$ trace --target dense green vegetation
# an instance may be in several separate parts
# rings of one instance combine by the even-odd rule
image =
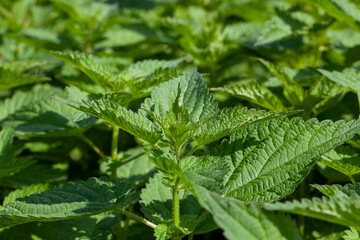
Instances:
[[[165,0],[1,0],[0,8],[0,240],[94,239],[98,240],[195,239],[266,240],[295,239],[347,240],[360,239],[360,0]]]

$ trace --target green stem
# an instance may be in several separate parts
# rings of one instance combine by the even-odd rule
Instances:
[[[195,225],[194,223],[195,227],[203,221],[209,214],[209,212],[205,211],[202,213],[203,214],[199,216],[197,220],[196,218]]]
[[[359,108],[359,120],[360,118],[360,88],[357,93],[358,100]]]
[[[115,160],[117,159],[118,147],[118,140],[119,128],[117,127],[113,127],[112,138],[111,153],[111,157],[114,161]]]
[[[179,191],[178,186],[179,188],[180,178],[178,177],[176,177],[175,184],[172,190],[173,190],[173,222],[174,226],[179,227],[180,225],[180,206],[179,195]],[[172,239],[173,240],[177,240],[181,239],[181,234],[176,228],[173,234]]]
[[[130,218],[131,217],[127,216],[125,222],[124,231],[125,237],[124,235],[124,240],[127,240],[127,235],[129,227],[130,222]],[[133,204],[130,208],[129,206],[129,212],[132,213],[133,208]]]
[[[349,178],[354,185],[356,182],[352,175],[348,175]]]
[[[13,18],[13,17],[12,13],[5,8],[5,7],[0,4],[0,11],[5,17],[11,19],[9,18]]]
[[[353,140],[348,140],[345,142],[351,146],[351,147],[355,149],[360,150],[360,144]]]
[[[79,135],[81,139],[89,145],[101,158],[106,158],[106,156],[93,142],[82,133]]]
[[[117,165],[117,168],[122,166],[140,157],[146,153],[141,153],[139,154],[138,154],[132,157],[125,160],[121,161],[119,165]]]
[[[299,229],[301,236],[304,236],[305,230],[305,217],[301,215],[299,215],[298,218],[299,225]],[[305,191],[306,189],[305,180],[303,181],[299,184],[299,194],[300,198],[305,197]]]
[[[152,222],[137,215],[131,212],[124,210],[120,208],[115,209],[120,212],[120,213],[129,217],[154,229],[156,228],[156,224],[152,223]]]
[[[194,233],[191,233],[188,238],[188,240],[193,240]]]
[[[119,128],[114,126],[113,129],[112,136],[111,153],[111,157],[113,161],[115,161],[117,160],[118,148],[118,140]],[[117,168],[116,166],[113,170],[112,175],[113,178],[117,178]]]

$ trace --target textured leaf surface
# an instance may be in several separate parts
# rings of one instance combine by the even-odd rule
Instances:
[[[15,151],[12,146],[12,143],[14,130],[10,128],[9,128],[2,130],[0,133],[0,178],[2,178],[22,169],[31,165],[35,163],[37,161],[31,160],[31,158],[25,157],[19,157],[15,158]]]
[[[105,87],[103,88],[108,88],[107,82],[114,81],[115,76],[113,74],[113,68],[107,64],[104,63],[99,59],[94,56],[90,55],[80,52],[57,52],[51,51],[50,54],[67,62],[74,65],[87,75],[91,79],[100,86]]]
[[[103,177],[99,179],[91,178],[86,181],[78,181],[74,183],[68,183],[59,188],[28,196],[28,197],[17,199],[14,203],[10,203],[5,206],[5,210],[0,211],[0,227],[5,227],[35,221],[53,221],[62,220],[96,214],[110,210],[116,207],[126,207],[132,200],[133,194],[130,193],[132,187],[124,182]]]
[[[194,70],[182,75],[166,83],[161,84],[153,91],[150,99],[146,99],[142,106],[143,108],[153,112],[158,116],[163,117],[171,110],[175,100],[178,100],[180,105],[185,107],[189,113],[191,122],[198,122],[214,115],[219,111],[212,95],[210,95],[203,79],[200,74]]]
[[[276,111],[282,111],[286,110],[286,109],[280,99],[267,88],[258,84],[248,83],[250,84],[244,84],[230,85],[220,88],[212,89],[218,92],[226,93],[230,95],[241,99],[246,100],[257,105],[269,110]]]
[[[275,65],[269,62],[262,59],[258,60],[280,81],[283,85],[283,91],[284,95],[289,102],[294,106],[300,106],[303,100],[303,95],[304,95],[302,87],[295,82],[290,77],[281,66]]]
[[[285,211],[291,213],[298,214],[334,223],[346,226],[352,226],[359,230],[360,228],[360,201],[357,199],[350,198],[342,196],[343,197],[333,197],[329,198],[325,197],[322,198],[304,199],[300,201],[287,202],[283,203],[275,203],[271,204],[269,203],[265,204],[265,208],[269,210]]]
[[[141,115],[137,114],[114,102],[103,99],[98,100],[84,101],[80,101],[68,100],[60,98],[56,98],[57,100],[62,102],[74,108],[91,115],[103,120],[128,132],[150,143],[155,143],[162,137],[159,133],[155,131],[154,127],[151,121]]]
[[[284,239],[302,239],[295,223],[290,217],[282,214],[276,214],[265,212],[255,205],[245,205],[243,202],[236,199],[228,198],[223,198],[216,193],[206,191],[202,195],[201,193],[200,203],[212,214],[215,221],[224,231],[225,237],[230,240],[246,239],[253,240],[260,240],[267,239],[271,240]]]
[[[340,146],[325,154],[319,162],[338,171],[348,176],[354,175],[360,173],[360,157],[358,153],[354,150],[347,146]]]
[[[3,186],[13,188],[19,188],[30,185],[34,184],[45,183],[63,183],[67,178],[67,173],[64,171],[58,169],[54,169],[53,167],[43,164],[37,163],[26,168],[22,169],[18,172],[14,173],[13,175],[2,178],[0,182],[0,186]]]
[[[4,199],[3,204],[4,206],[9,203],[14,202],[18,198],[22,198],[27,196],[31,194],[35,194],[40,193],[44,191],[49,190],[50,188],[49,184],[36,184],[32,185],[26,186],[20,189],[18,189],[9,193]]]
[[[22,74],[22,73],[0,67],[0,90],[5,90],[21,86],[35,83],[40,82],[42,82],[50,80],[49,78],[36,77],[28,75]]]
[[[343,22],[354,29],[360,32],[359,15],[360,17],[359,10],[356,11],[356,6],[351,3],[350,1],[346,0],[303,0],[318,7],[323,9],[325,11],[330,15],[335,18],[341,22]]]
[[[294,191],[295,187],[308,173],[318,157],[350,138],[360,130],[360,121],[353,121],[347,122],[341,121],[335,122],[327,121],[319,122],[313,119],[305,122],[299,118],[294,118],[288,121],[284,119],[277,119],[254,125],[235,133],[230,139],[230,141],[224,141],[219,148],[212,152],[209,158],[213,158],[215,162],[220,155],[222,160],[229,164],[230,170],[224,177],[225,189],[225,195],[237,198],[246,202],[265,202],[278,200]]]
[[[357,183],[353,184],[348,184],[344,186],[336,184],[334,185],[324,185],[312,184],[311,186],[322,192],[322,193],[328,197],[349,197],[353,199],[359,199],[360,201],[360,183]]]
[[[58,96],[67,97],[68,94],[73,94],[74,92],[70,88],[65,91],[61,89],[47,85],[38,85],[29,91],[16,93],[13,97],[4,101],[1,105],[7,110],[0,114],[0,119],[3,119],[0,123],[3,127],[11,127],[15,129],[17,134],[26,135],[42,135],[46,134],[51,135],[72,135],[83,131],[94,123],[96,119],[87,115],[80,111],[78,111],[56,101],[51,97]]]
[[[195,134],[194,139],[197,144],[201,145],[209,143],[226,136],[237,130],[241,129],[243,127],[259,122],[265,121],[270,119],[279,117],[285,115],[295,113],[293,112],[268,112],[260,110],[250,109],[238,107],[228,108],[224,109],[220,112],[218,116],[204,124],[199,128]]]
[[[109,236],[112,232],[115,224],[119,221],[119,217],[109,213],[102,214],[92,216],[53,222],[42,222],[40,223],[32,222],[7,228],[0,230],[0,239],[13,240],[23,239],[30,240],[70,240],[90,240],[94,239],[101,240],[109,240]]]
[[[344,73],[336,71],[332,71],[332,72],[320,69],[321,70],[317,70],[320,72],[329,79],[345,87],[347,87],[356,92],[360,92],[360,75],[355,73],[347,72],[349,73]]]

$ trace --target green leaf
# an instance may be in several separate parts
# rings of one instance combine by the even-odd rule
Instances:
[[[302,0],[304,1],[314,5],[317,7],[321,8],[325,11],[330,15],[335,18],[339,21],[344,23],[356,30],[360,32],[359,15],[360,17],[359,11],[356,6],[349,1],[347,0]]]
[[[0,178],[11,175],[11,174],[29,166],[35,163],[36,161],[28,157],[19,157],[15,158],[15,151],[12,146],[12,143],[14,130],[10,128],[9,128],[2,130],[0,133]]]
[[[94,56],[83,53],[78,51],[74,52],[60,52],[50,51],[48,53],[71,64],[75,66],[83,72],[93,81],[98,85],[103,87],[105,89],[110,88],[109,82],[115,81],[114,69],[109,65],[104,63],[99,59]]]
[[[67,173],[63,171],[44,164],[39,164],[39,163],[22,169],[18,172],[13,174],[13,175],[2,178],[0,182],[0,186],[8,187],[13,188],[19,188],[30,185],[34,184],[47,183],[63,183],[67,178]]]
[[[101,214],[69,220],[46,223],[45,222],[44,227],[50,229],[54,237],[58,240],[66,240],[70,239],[77,240],[90,240],[94,239],[101,240],[108,240],[114,230],[116,225],[119,221],[119,216],[108,212],[106,212]]]
[[[64,91],[58,88],[47,85],[38,85],[29,91],[16,93],[12,98],[6,100],[1,104],[7,109],[4,114],[0,117],[2,120],[0,123],[2,127],[13,127],[18,135],[42,135],[65,136],[77,134],[83,131],[95,123],[96,119],[62,104],[56,101],[51,97],[55,95],[65,97],[69,94],[74,93],[70,88]],[[32,102],[32,104],[27,103]]]
[[[155,144],[162,136],[157,132],[155,130],[154,126],[151,121],[139,114],[135,113],[116,103],[105,99],[87,101],[83,100],[81,101],[67,100],[59,97],[55,97],[55,99],[72,107],[86,113],[96,117],[122,129],[130,133],[135,136],[140,138],[150,143]]]
[[[329,79],[345,87],[349,88],[353,91],[357,93],[359,93],[360,91],[360,75],[355,73],[351,72],[344,73],[336,71],[332,71],[332,72],[321,69],[317,70],[320,72]]]
[[[140,61],[130,65],[129,66],[125,68],[124,72],[133,72],[143,76],[148,76],[155,73],[157,70],[166,69],[170,69],[174,68],[180,63],[184,60],[182,59],[170,60],[166,60],[148,59],[146,60]]]
[[[253,240],[262,240],[266,239],[271,240],[284,239],[302,239],[295,222],[288,216],[266,212],[256,205],[248,205],[236,199],[228,198],[223,198],[216,193],[206,191],[201,194],[200,202],[212,215],[215,221],[224,231],[225,237],[230,240],[246,239]]]
[[[345,235],[343,237],[344,240],[359,240],[360,238],[359,230],[358,232],[355,228],[351,227],[350,226],[350,230],[345,230]]]
[[[207,119],[218,113],[218,108],[213,96],[209,94],[208,88],[207,88],[201,75],[194,70],[191,71],[158,86],[152,93],[151,98],[146,99],[142,107],[152,112],[161,117],[165,117],[168,112],[173,108],[174,102],[178,100],[179,106],[184,106],[188,111],[190,118],[190,122],[196,122]]]
[[[37,77],[23,74],[23,73],[12,70],[7,69],[3,67],[0,67],[0,91],[10,89],[21,86],[26,85],[32,84],[40,82],[48,81],[50,80],[49,78],[41,77]]]
[[[47,184],[35,184],[23,187],[23,188],[10,192],[4,199],[3,204],[4,206],[8,204],[8,203],[15,202],[16,199],[25,197],[31,194],[35,194],[40,193],[44,191],[49,190],[50,188],[49,184],[45,183]]]
[[[228,94],[234,97],[242,99],[250,102],[269,110],[276,111],[282,111],[286,110],[286,108],[278,97],[274,94],[267,88],[258,84],[251,83],[247,84],[243,84],[229,85],[219,88],[213,88],[212,90],[219,92]]]
[[[218,161],[220,155],[221,161],[229,164],[230,168],[229,172],[224,176],[225,190],[225,194],[239,199],[246,202],[261,202],[274,201],[282,198],[294,191],[296,185],[304,179],[318,158],[318,157],[349,139],[360,130],[360,121],[353,121],[347,122],[341,121],[335,122],[327,121],[319,122],[314,119],[305,122],[299,118],[294,118],[289,121],[285,119],[276,119],[253,125],[235,133],[231,136],[230,141],[224,141],[219,148],[214,150],[209,156],[214,161]]]
[[[283,84],[283,91],[284,95],[289,102],[295,107],[300,106],[303,101],[304,92],[303,91],[302,87],[295,82],[290,77],[281,66],[277,65],[275,65],[265,60],[261,59],[258,60]]]
[[[21,224],[34,221],[39,221],[41,222],[63,220],[97,214],[114,209],[117,207],[125,208],[133,201],[134,195],[130,193],[131,186],[122,181],[118,181],[104,177],[97,179],[92,177],[86,181],[78,181],[74,183],[69,183],[65,184],[61,187],[23,198],[17,199],[14,203],[10,203],[5,206],[5,210],[0,211],[0,228]]]
[[[336,184],[337,185],[325,185],[311,184],[311,186],[315,188],[321,192],[328,197],[349,197],[353,199],[360,199],[360,183],[356,183],[354,184],[348,184],[344,186]]]
[[[323,164],[344,174],[350,177],[359,173],[360,173],[360,157],[358,153],[354,150],[347,146],[340,146],[325,154],[319,162]]]
[[[221,111],[218,116],[202,125],[198,129],[193,137],[198,146],[213,142],[214,141],[229,135],[233,132],[249,125],[256,123],[283,116],[288,115],[295,113],[294,111],[284,112],[267,112],[262,110],[258,111],[254,109],[250,109],[239,107],[235,107],[233,108],[226,108]]]
[[[49,85],[36,85],[29,91],[18,91],[10,98],[5,99],[5,100],[0,102],[0,107],[3,111],[0,111],[0,121],[22,109],[27,107],[29,102],[33,104],[37,104],[45,100],[49,100],[55,95],[62,94],[59,88],[52,87]]]
[[[304,199],[300,201],[296,200],[292,202],[288,201],[283,203],[266,203],[264,207],[268,210],[282,211],[306,216],[330,222],[346,226],[352,226],[359,230],[360,228],[360,204],[359,200],[342,196],[343,197],[333,197],[329,198],[325,197],[321,198]]]
[[[154,70],[154,72],[150,74],[145,77],[133,82],[129,85],[129,89],[132,94],[133,95],[137,98],[145,97],[150,96],[152,91],[154,87],[160,84],[168,81],[172,79],[180,76],[180,71],[176,69],[163,68],[159,68],[159,69]]]
[[[214,159],[213,157],[209,157],[206,155],[201,156],[191,156],[186,158],[182,160],[182,168],[190,182],[194,184],[199,185],[210,191],[223,192],[225,187],[223,182],[223,178],[230,169],[229,163],[222,161],[221,158]]]
[[[42,223],[32,222],[7,228],[0,230],[0,238],[10,240],[24,239],[29,240],[69,240],[69,239],[76,240],[89,240],[93,239],[102,240],[109,240],[109,236],[113,231],[114,227],[119,221],[119,217],[109,213],[100,214],[88,217],[52,222],[40,222]]]

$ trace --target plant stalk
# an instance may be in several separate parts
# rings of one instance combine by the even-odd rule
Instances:
[[[111,158],[114,162],[115,161],[117,160],[118,148],[118,140],[119,128],[115,126],[113,128],[112,135],[111,152]],[[114,170],[113,168],[112,176],[113,178],[117,178],[117,168],[115,168]]]
[[[89,145],[101,158],[106,158],[106,156],[93,142],[82,133],[79,135],[81,139]]]
[[[349,177],[349,178],[353,185],[354,184],[356,183],[356,181],[352,175],[351,174],[347,176]]]
[[[179,188],[180,178],[178,177],[176,177],[175,184],[172,190],[173,190],[173,222],[174,226],[179,227],[180,225],[180,208],[179,195],[179,191],[178,186]],[[181,238],[181,233],[177,230],[179,229],[175,229],[174,234],[173,232],[172,240],[180,240]]]
[[[156,224],[152,223],[152,222],[137,215],[131,212],[124,210],[120,208],[115,209],[120,212],[120,213],[129,217],[154,229],[156,228]]]

